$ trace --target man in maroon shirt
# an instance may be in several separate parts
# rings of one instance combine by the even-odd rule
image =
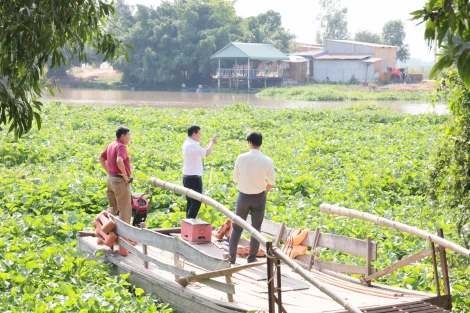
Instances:
[[[130,130],[125,127],[119,127],[116,132],[116,141],[109,144],[101,154],[100,159],[100,163],[109,175],[107,181],[107,194],[109,201],[110,209],[110,213],[116,216],[119,211],[120,220],[130,224],[132,214],[131,199],[131,191],[129,186],[131,173],[130,165],[130,161],[126,146],[130,141]]]

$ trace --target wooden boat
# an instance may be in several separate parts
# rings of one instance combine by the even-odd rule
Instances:
[[[130,251],[126,257],[120,255],[116,246],[114,250],[98,244],[91,232],[80,232],[77,237],[78,250],[92,258],[101,258],[115,264],[114,273],[130,273],[129,281],[149,293],[154,291],[164,301],[180,312],[220,312],[228,313],[256,311],[261,312],[371,312],[379,313],[392,312],[443,312],[451,307],[451,300],[446,261],[445,248],[464,253],[468,251],[438,236],[439,246],[434,246],[384,269],[374,270],[370,263],[377,258],[377,245],[368,238],[364,240],[314,231],[309,231],[301,243],[311,248],[311,253],[291,259],[279,249],[280,243],[287,240],[292,229],[276,222],[265,220],[260,233],[253,229],[247,221],[242,220],[217,201],[188,189],[156,179],[151,179],[151,185],[189,196],[214,207],[247,231],[265,247],[268,257],[255,263],[247,264],[245,259],[238,257],[237,264],[230,266],[223,241],[214,240],[207,243],[191,243],[180,238],[179,229],[148,229],[132,227],[111,216],[116,226],[115,231],[118,236],[117,243]],[[445,293],[436,295],[378,284],[374,280],[429,255],[433,256],[435,274],[438,283],[436,253],[440,254]],[[323,260],[319,249],[333,249],[365,259],[364,266],[334,263]],[[323,211],[340,209],[332,206],[322,205]],[[353,278],[345,274],[362,274],[362,279]],[[138,242],[135,247],[123,238]],[[99,257],[97,251],[104,251]],[[427,236],[432,243],[434,238]],[[338,211],[329,213],[342,214]]]

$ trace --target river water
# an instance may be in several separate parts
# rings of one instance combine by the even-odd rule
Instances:
[[[243,103],[256,108],[272,108],[276,109],[287,108],[302,108],[333,109],[345,107],[358,103],[362,103],[379,104],[398,112],[413,114],[429,113],[444,114],[448,113],[446,104],[437,104],[433,107],[428,103],[424,103],[405,101],[308,101],[259,98],[254,95],[243,94],[178,92],[152,91],[108,90],[61,88],[61,93],[57,92],[55,97],[50,95],[47,90],[41,100],[47,101],[58,100],[72,104],[83,105],[90,105],[104,107],[111,107],[121,105],[135,107],[147,106],[157,108],[182,108],[191,109],[195,108],[216,109],[238,102]]]

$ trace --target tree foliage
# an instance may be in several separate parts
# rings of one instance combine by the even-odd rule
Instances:
[[[259,14],[258,16],[250,17],[242,20],[241,25],[241,37],[238,39],[243,42],[262,43],[267,43],[271,44],[284,52],[291,52],[293,48],[293,44],[292,40],[296,37],[294,35],[282,27],[282,19],[280,13],[270,10],[265,13]]]
[[[374,43],[378,44],[382,43],[382,41],[380,35],[367,30],[358,30],[355,35],[354,41],[355,40],[356,41],[370,43]]]
[[[464,0],[429,0],[425,5],[423,9],[412,12],[413,20],[417,20],[425,24],[425,38],[430,49],[436,40],[438,46],[444,51],[430,73],[430,77],[436,77],[439,72],[455,64],[463,83],[470,87],[470,47],[468,44],[470,41],[470,5],[468,1]]]
[[[113,3],[105,0],[63,0],[59,1],[51,0],[0,0],[0,127],[7,127],[19,137],[31,129],[34,118],[39,128],[41,124],[40,112],[42,104],[38,99],[42,94],[41,77],[45,77],[45,70],[48,64],[53,68],[58,68],[67,63],[67,55],[76,55],[81,60],[85,59],[84,48],[87,43],[91,45],[108,59],[123,53],[127,53],[123,44],[104,28],[106,22],[114,13]]]
[[[430,74],[432,78],[442,73],[439,79],[439,91],[445,93],[449,98],[449,109],[454,117],[446,129],[446,135],[444,141],[437,154],[431,172],[429,194],[437,209],[445,210],[455,216],[461,234],[468,244],[470,240],[470,104],[470,8],[467,0],[428,0],[423,9],[412,12],[413,19],[426,24],[424,36],[430,49],[435,42],[440,49],[441,53]]]
[[[216,69],[217,63],[210,60],[210,56],[231,42],[240,41],[258,43],[269,43],[286,52],[290,49],[294,36],[283,28],[280,14],[270,10],[260,15],[243,19],[237,16],[232,2],[225,0],[182,0],[173,2],[164,2],[155,9],[137,4],[136,10],[132,14],[132,8],[123,4],[118,5],[118,18],[116,23],[120,37],[135,47],[135,51],[130,53],[131,62],[127,63],[122,57],[115,63],[115,68],[123,72],[125,81],[149,88],[186,83],[199,83],[210,80]]]
[[[339,40],[348,39],[349,35],[347,28],[348,24],[347,17],[348,10],[347,7],[341,7],[341,0],[320,0],[320,5],[321,11],[317,18],[320,22],[320,31],[316,35],[316,39],[317,43],[322,43],[326,39],[337,39]]]
[[[404,24],[401,20],[391,20],[384,24],[382,31],[382,35],[383,43],[389,45],[397,46],[398,47],[396,55],[397,59],[405,63],[410,57],[409,49],[408,45],[404,43],[406,35]]]

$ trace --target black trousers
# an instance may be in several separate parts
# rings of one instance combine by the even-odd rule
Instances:
[[[257,231],[260,231],[264,217],[266,202],[266,193],[264,192],[257,194],[246,194],[239,192],[236,204],[236,209],[235,214],[245,220],[250,212],[252,225]],[[243,229],[242,227],[234,223],[233,224],[232,233],[229,242],[229,254],[231,264],[235,263],[237,254],[236,254],[238,245]],[[258,253],[260,244],[257,240],[252,237],[250,241],[250,251],[247,259],[248,263],[256,261],[256,254]]]
[[[202,181],[202,177],[200,176],[183,176],[183,186],[187,188],[195,191],[199,193],[202,193],[203,189]],[[200,208],[201,204],[201,202],[197,200],[193,199],[189,197],[186,197],[187,201],[186,210],[186,218],[196,218]]]

